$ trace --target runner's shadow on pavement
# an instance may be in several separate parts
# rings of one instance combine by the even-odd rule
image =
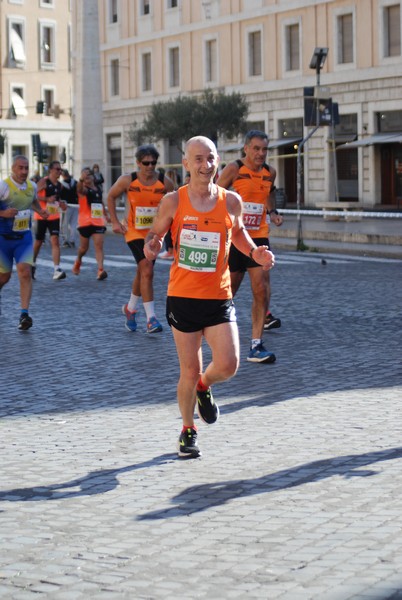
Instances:
[[[154,520],[163,519],[203,512],[212,507],[223,505],[234,499],[296,487],[308,483],[317,482],[338,475],[348,479],[354,477],[367,477],[377,475],[376,471],[370,469],[360,470],[360,468],[374,463],[402,458],[402,447],[397,447],[375,452],[342,456],[315,461],[269,474],[258,478],[227,481],[196,485],[188,488],[173,498],[174,507],[150,512],[138,516],[136,520]]]
[[[224,415],[237,412],[244,409],[248,409],[251,407],[263,407],[272,405],[286,400],[287,399],[278,398],[278,394],[273,394],[272,398],[269,397],[267,393],[264,393],[259,396],[251,397],[233,402],[223,402],[219,403],[220,413],[222,415]]]
[[[109,469],[94,471],[85,476],[68,481],[63,483],[46,486],[39,486],[24,488],[20,488],[4,491],[0,491],[0,501],[7,501],[11,502],[22,501],[36,501],[66,499],[101,494],[114,490],[119,485],[118,476],[122,474],[140,469],[166,464],[178,459],[176,453],[174,454],[164,454],[144,462],[115,469]]]

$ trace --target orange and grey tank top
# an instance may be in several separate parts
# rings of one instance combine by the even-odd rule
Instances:
[[[78,227],[97,226],[105,226],[104,209],[102,198],[102,192],[98,186],[96,189],[86,188],[86,194],[78,194],[79,213],[78,214]]]
[[[209,299],[224,300],[232,297],[228,259],[232,235],[233,222],[226,205],[226,192],[224,188],[218,187],[218,197],[215,207],[208,212],[199,212],[192,206],[188,192],[188,186],[184,186],[178,189],[178,206],[171,227],[171,231],[174,250],[174,260],[171,267],[168,289],[168,296],[183,297],[197,299]]]
[[[46,187],[38,192],[37,195],[41,208],[49,213],[49,216],[47,220],[56,220],[60,219],[60,215],[59,202],[61,190],[61,184],[58,180],[54,185],[48,177],[46,180]],[[46,198],[56,196],[56,200],[52,202],[47,202],[41,199]],[[35,211],[34,216],[35,220],[43,220],[43,218]]]
[[[127,216],[127,232],[125,236],[126,243],[136,239],[144,239],[152,226],[160,201],[167,191],[164,184],[164,175],[160,173],[157,181],[153,184],[148,186],[142,184],[139,180],[135,172],[131,174],[132,180],[127,192],[128,211]]]
[[[239,167],[238,175],[232,185],[233,189],[242,197],[243,203],[243,221],[248,232],[252,238],[264,238],[268,237],[269,229],[266,212],[266,201],[273,187],[273,178],[268,165],[264,164],[260,171],[254,171],[245,166],[241,160],[236,160]]]

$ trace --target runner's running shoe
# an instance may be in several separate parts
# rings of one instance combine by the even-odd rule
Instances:
[[[271,363],[275,362],[276,358],[275,354],[266,350],[262,342],[255,347],[250,349],[250,351],[247,357],[247,361],[253,362],[264,363]]]
[[[275,318],[269,311],[266,315],[264,325],[264,330],[267,331],[271,329],[280,328],[281,326],[281,321],[279,318]]]
[[[103,280],[107,278],[108,276],[107,272],[101,269],[99,269],[97,275],[97,280]]]
[[[147,332],[149,333],[153,333],[160,332],[164,329],[163,328],[159,321],[157,320],[155,316],[152,316],[147,323]]]
[[[210,386],[206,391],[202,391],[196,390],[197,406],[197,411],[200,418],[204,423],[208,424],[212,424],[216,422],[219,417],[220,412],[218,406],[215,402],[212,394]]]
[[[201,456],[201,452],[197,444],[197,431],[191,427],[189,427],[184,431],[182,431],[179,437],[177,448],[178,450],[178,456],[184,458],[196,458]]]
[[[27,314],[29,313],[22,313],[20,317],[18,328],[21,331],[25,331],[32,327],[33,323],[32,318]]]
[[[129,311],[126,303],[122,308],[122,312],[125,316],[126,317],[126,321],[125,325],[126,329],[134,333],[137,329],[136,316],[137,311]]]
[[[58,268],[54,271],[53,280],[61,280],[66,278],[66,273],[60,268]]]
[[[173,260],[174,257],[173,252],[174,251],[164,251],[158,255],[158,258],[166,260]]]
[[[76,259],[72,268],[72,272],[74,275],[78,275],[80,274],[81,262],[82,261],[77,260]]]

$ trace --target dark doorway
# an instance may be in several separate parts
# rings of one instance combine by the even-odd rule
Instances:
[[[358,150],[354,148],[348,149],[346,148],[336,154],[337,164],[338,190],[339,200],[348,201],[358,201]]]
[[[294,204],[297,202],[297,151],[293,145],[284,147],[283,152],[285,156],[284,161],[284,187],[288,202]],[[302,204],[304,201],[302,193],[301,202]],[[302,191],[304,188],[302,184]]]
[[[400,144],[383,144],[381,147],[381,204],[383,205],[396,206],[399,210],[402,204],[402,148]]]

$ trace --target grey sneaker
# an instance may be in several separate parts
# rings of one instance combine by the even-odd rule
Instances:
[[[60,268],[59,268],[54,271],[53,280],[61,280],[66,278],[66,273]]]

